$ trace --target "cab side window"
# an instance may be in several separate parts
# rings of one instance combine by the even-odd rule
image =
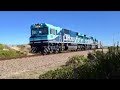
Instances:
[[[64,28],[64,33],[67,34],[69,34],[69,30],[65,29]]]
[[[57,34],[57,30],[55,30],[56,32],[56,36]]]
[[[50,29],[50,34],[56,35],[57,34],[57,30],[53,29]]]

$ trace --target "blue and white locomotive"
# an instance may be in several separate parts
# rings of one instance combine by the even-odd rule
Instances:
[[[31,35],[29,39],[30,41],[31,48],[31,52],[37,53],[38,52],[46,54],[49,53],[56,53],[68,50],[88,50],[96,48],[98,48],[98,40],[94,39],[93,37],[89,37],[83,34],[66,29],[54,26],[50,24],[44,23],[40,23],[42,24],[37,24],[31,25]]]

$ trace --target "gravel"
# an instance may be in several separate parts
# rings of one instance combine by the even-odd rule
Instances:
[[[65,64],[66,61],[68,61],[68,57],[71,57],[75,55],[83,55],[87,56],[87,53],[92,51],[90,51],[90,50],[88,51],[83,51],[75,52],[67,53],[55,54],[44,56],[29,57],[25,58],[18,59],[14,59],[2,61],[0,61],[0,79],[37,79],[39,75],[44,73],[50,70],[56,69],[56,68],[60,67],[60,66]]]

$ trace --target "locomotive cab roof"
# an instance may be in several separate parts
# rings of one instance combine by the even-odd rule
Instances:
[[[31,28],[35,28],[37,26],[41,26],[41,27],[43,26],[46,27],[44,26],[49,27],[57,30],[58,29],[63,29],[61,28],[50,24],[44,23],[35,23],[37,24],[33,24],[32,23]]]

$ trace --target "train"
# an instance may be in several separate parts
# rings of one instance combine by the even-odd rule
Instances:
[[[53,24],[41,23],[35,23],[37,24],[33,24],[30,26],[31,34],[29,38],[29,43],[31,47],[31,52],[34,53],[40,53],[45,54],[54,53],[58,53],[64,51],[76,51],[85,50],[98,49],[99,44],[97,39],[91,36],[88,36],[84,34],[77,32],[74,31],[69,29],[63,28],[57,26],[51,25]]]

